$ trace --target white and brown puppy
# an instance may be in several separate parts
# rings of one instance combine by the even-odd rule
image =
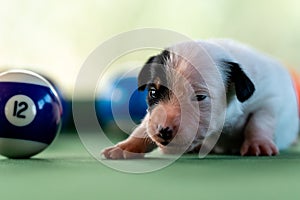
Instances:
[[[222,153],[248,155],[276,155],[280,150],[288,147],[297,139],[299,124],[297,98],[292,79],[287,69],[282,66],[278,61],[244,45],[230,40],[205,40],[207,41],[187,42],[178,44],[165,50],[161,54],[151,57],[142,69],[139,75],[139,90],[148,90],[148,112],[143,121],[126,140],[106,149],[102,153],[107,159],[126,159],[143,157],[145,153],[149,152],[158,147],[165,153],[174,153],[199,151],[204,139],[216,135],[221,131],[221,135],[213,149],[215,153]]]

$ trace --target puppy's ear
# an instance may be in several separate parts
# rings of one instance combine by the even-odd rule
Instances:
[[[144,91],[146,88],[147,84],[151,78],[151,65],[154,61],[156,56],[153,56],[148,59],[148,60],[144,65],[139,73],[138,78],[138,90],[140,91]]]
[[[246,101],[248,99],[252,96],[255,91],[255,87],[253,83],[250,79],[245,73],[239,65],[238,63],[232,62],[225,62],[228,67],[229,65],[230,71],[230,80],[234,83],[236,95],[239,101],[242,102]]]

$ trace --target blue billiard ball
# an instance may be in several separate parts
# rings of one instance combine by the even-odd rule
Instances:
[[[111,128],[118,129],[117,126],[123,125],[123,131],[128,132],[125,130],[131,130],[133,123],[138,124],[146,114],[147,107],[146,98],[147,92],[138,91],[138,84],[137,77],[131,76],[125,77],[117,76],[112,78],[111,82],[107,83],[99,92],[96,104],[96,111],[100,124],[104,128],[108,127]],[[118,120],[119,124],[116,123]]]
[[[0,154],[9,158],[28,158],[39,153],[49,146],[56,137],[61,127],[61,120],[63,111],[61,102],[56,91],[46,79],[34,72],[22,70],[11,70],[0,74]]]

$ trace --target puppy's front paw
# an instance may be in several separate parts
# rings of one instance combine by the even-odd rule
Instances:
[[[255,156],[269,156],[276,155],[279,153],[278,149],[272,140],[271,140],[267,138],[250,138],[245,140],[241,148],[240,152],[242,156],[246,155]]]
[[[144,153],[140,153],[133,147],[129,145],[123,144],[119,145],[116,145],[112,147],[107,148],[102,151],[102,154],[106,157],[104,158],[111,159],[137,159],[142,158],[144,157]]]

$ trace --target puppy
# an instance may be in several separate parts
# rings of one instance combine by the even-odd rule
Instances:
[[[287,148],[297,139],[299,128],[297,93],[294,88],[292,78],[288,71],[280,62],[249,47],[231,40],[213,40],[181,43],[168,48],[158,55],[151,57],[142,68],[138,77],[138,90],[148,90],[147,102],[149,107],[146,115],[142,122],[126,140],[106,149],[102,153],[108,159],[125,159],[140,158],[157,147],[164,153],[176,154],[186,152],[196,152],[204,146],[204,141],[210,138],[214,138],[218,141],[207,144],[212,146],[212,152],[219,153],[261,156],[269,156],[278,154],[280,150]]]

